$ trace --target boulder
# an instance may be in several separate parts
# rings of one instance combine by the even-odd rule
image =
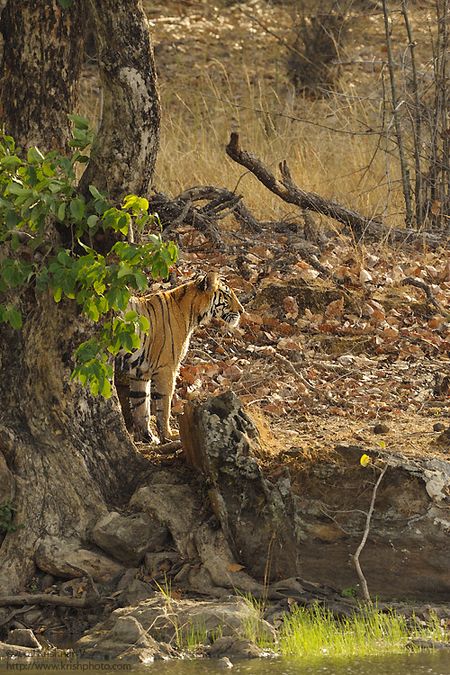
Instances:
[[[261,451],[258,441],[259,434],[240,401],[231,391],[218,396],[210,398],[203,402],[193,401],[186,404],[180,423],[180,434],[187,462],[202,474],[205,482],[209,487],[208,497],[211,508],[219,523],[235,559],[243,565],[248,573],[259,580],[278,579],[297,575],[299,571],[300,542],[301,536],[288,473],[283,474],[276,483],[270,483],[265,478],[256,457]]]
[[[115,580],[123,573],[124,569],[120,564],[101,553],[85,549],[77,540],[62,540],[56,537],[49,536],[41,541],[36,551],[35,562],[39,569],[56,577],[68,579],[80,577],[81,575],[92,576],[93,580],[102,583],[108,583]]]
[[[159,551],[166,542],[168,533],[167,528],[156,519],[152,518],[146,513],[141,512],[125,515],[113,511],[106,514],[97,522],[92,531],[92,541],[100,548],[125,564],[135,566],[139,564],[147,551]]]
[[[208,654],[211,658],[218,659],[228,658],[240,660],[241,659],[247,659],[260,658],[268,655],[267,650],[263,650],[254,643],[247,639],[241,638],[234,636],[227,636],[225,637],[221,637],[215,640],[208,650]]]
[[[31,629],[20,628],[12,630],[5,641],[7,644],[31,648],[37,650],[41,650],[42,647]]]
[[[93,658],[112,659],[129,663],[151,663],[155,660],[168,658],[176,653],[167,645],[159,645],[144,629],[138,620],[133,615],[116,616],[103,623],[96,626],[76,643],[75,650],[78,656],[85,659]]]
[[[39,650],[35,648],[16,645],[9,644],[5,642],[0,642],[0,658],[23,657],[29,657],[37,654]]]
[[[450,473],[450,462],[436,458],[426,452],[413,458],[355,446],[340,445],[331,458],[326,454],[312,462],[306,462],[296,474],[291,474],[298,515],[305,536],[301,547],[302,577],[339,589],[357,593],[358,579],[351,560],[360,542],[376,476],[376,470],[361,467],[359,461],[362,454],[367,451],[381,465],[388,460],[390,465],[379,486],[368,539],[359,559],[371,594],[385,601],[396,599],[433,602],[448,602],[450,598],[450,572],[449,549],[450,519],[449,515]]]
[[[252,631],[268,641],[274,640],[275,635],[273,627],[262,619],[258,610],[249,603],[240,598],[233,597],[226,600],[217,601],[211,600],[179,600],[158,592],[155,597],[144,601],[135,607],[128,607],[115,610],[106,621],[96,626],[78,641],[75,649],[82,650],[84,656],[92,656],[94,648],[98,654],[106,651],[106,646],[117,642],[118,646],[114,652],[115,656],[120,653],[120,646],[131,644],[143,649],[149,649],[145,639],[157,642],[160,647],[169,643],[182,650],[192,636],[207,642],[216,638],[230,636],[235,640],[242,639],[248,626],[252,625]]]

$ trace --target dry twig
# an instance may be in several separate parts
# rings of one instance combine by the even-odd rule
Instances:
[[[373,515],[376,497],[378,488],[388,468],[389,464],[386,464],[382,470],[375,484],[372,492],[372,496],[369,509],[366,515],[366,523],[362,539],[353,557],[353,559],[357,574],[361,584],[364,600],[371,603],[371,600],[366,579],[363,573],[359,560],[360,555],[366,543],[369,534],[372,515]]]

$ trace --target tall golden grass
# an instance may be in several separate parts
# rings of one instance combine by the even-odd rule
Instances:
[[[240,78],[230,77],[226,65],[216,62],[214,69],[206,68],[191,82],[184,77],[170,81],[160,80],[162,111],[161,147],[158,158],[155,180],[156,188],[174,196],[194,185],[212,185],[234,190],[243,195],[247,205],[260,220],[280,220],[287,217],[298,218],[298,209],[284,203],[259,183],[257,179],[227,157],[225,150],[232,129],[240,132],[242,146],[257,156],[277,174],[280,160],[287,160],[297,185],[356,210],[370,218],[384,218],[386,223],[395,226],[404,225],[403,202],[395,149],[369,130],[379,128],[381,115],[381,102],[375,98],[358,97],[351,83],[344,85],[342,90],[323,100],[311,100],[293,95],[283,78],[273,86],[265,80],[258,81],[243,66]],[[78,111],[94,122],[98,119],[100,107],[97,80],[90,75],[83,83],[82,102]],[[390,153],[382,151],[386,146]]]
[[[316,192],[326,198],[333,199],[370,217],[384,217],[387,223],[398,226],[403,224],[403,201],[399,179],[398,163],[390,145],[388,154],[382,151],[386,141],[366,131],[380,126],[380,101],[368,98],[358,98],[350,85],[325,100],[315,101],[293,96],[284,83],[278,89],[264,81],[257,82],[243,69],[239,86],[233,84],[224,65],[218,63],[213,72],[209,69],[196,78],[194,87],[185,82],[161,82],[161,97],[163,110],[161,148],[157,165],[156,184],[161,189],[174,195],[193,185],[208,184],[235,189],[243,195],[246,203],[259,219],[281,219],[290,213],[295,215],[295,208],[283,203],[240,166],[226,156],[225,149],[231,129],[240,131],[242,147],[258,156],[276,173],[279,161],[286,159],[296,181],[303,189]]]

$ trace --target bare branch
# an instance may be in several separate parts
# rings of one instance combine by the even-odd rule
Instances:
[[[249,170],[272,192],[288,203],[294,204],[300,208],[317,212],[329,217],[349,227],[358,238],[369,237],[376,239],[387,239],[393,242],[409,243],[422,242],[431,248],[436,248],[447,244],[443,237],[427,233],[420,233],[411,229],[400,229],[389,227],[378,221],[366,217],[331,200],[327,200],[315,193],[305,191],[294,183],[288,166],[285,161],[280,163],[281,181],[277,179],[259,158],[241,148],[238,133],[232,132],[226,150],[229,157]]]
[[[375,484],[372,492],[372,496],[369,509],[366,515],[366,523],[362,539],[353,557],[353,559],[357,574],[361,584],[364,599],[368,602],[372,602],[370,596],[366,579],[363,573],[359,560],[360,555],[366,543],[369,534],[371,521],[374,509],[377,492],[379,486],[388,468],[389,464],[386,464],[382,470]]]
[[[406,277],[401,281],[401,285],[410,285],[418,288],[424,291],[426,295],[428,301],[441,313],[446,314],[447,310],[437,301],[432,292],[428,284],[420,280],[413,277]]]

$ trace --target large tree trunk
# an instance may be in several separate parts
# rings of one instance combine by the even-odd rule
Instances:
[[[4,38],[4,46],[0,85],[0,120],[6,125],[6,132],[15,136],[17,144],[23,147],[38,145],[42,151],[53,149],[64,151],[69,135],[69,123],[67,113],[72,112],[84,50],[83,28],[84,0],[76,0],[69,9],[63,10],[56,0],[23,0],[19,3],[9,0],[1,13],[0,28]]]
[[[87,337],[87,327],[70,303],[56,305],[50,295],[36,294],[27,303],[23,329],[20,333],[0,323],[0,505],[11,500],[16,511],[17,530],[6,534],[0,547],[0,594],[14,593],[24,588],[35,568],[35,551],[45,536],[86,542],[90,525],[112,505],[116,506],[128,499],[148,464],[137,452],[126,431],[116,395],[109,400],[95,399],[83,388],[70,380],[73,348]],[[102,13],[97,12],[94,4],[76,0],[69,10],[62,10],[56,0],[38,0],[19,2],[9,0],[1,20],[5,43],[0,105],[7,130],[24,145],[36,144],[45,149],[65,147],[68,135],[66,114],[74,109],[77,80],[80,72],[81,24],[92,21],[104,39],[114,37],[115,49],[108,52],[109,73],[130,73],[129,50],[121,49],[125,43],[134,43],[133,81],[139,85],[121,94],[124,78],[103,78],[105,101],[127,97],[128,105],[121,105],[114,116],[106,105],[108,131],[103,124],[89,180],[95,183],[97,169],[102,183],[108,172],[107,186],[115,196],[147,186],[153,171],[159,131],[159,103],[156,96],[153,62],[142,9],[138,0],[125,0],[102,3]],[[153,105],[146,109],[145,121],[135,113],[147,101],[148,107],[153,98]],[[119,140],[131,128],[134,141],[119,145]]]
[[[100,75],[103,87],[103,107],[101,124],[94,145],[92,159],[82,179],[83,187],[93,182],[98,189],[105,189],[112,197],[119,197],[127,193],[148,194],[154,170],[159,142],[160,106],[156,83],[154,60],[147,21],[140,2],[121,0],[87,0],[98,47],[98,58]]]

